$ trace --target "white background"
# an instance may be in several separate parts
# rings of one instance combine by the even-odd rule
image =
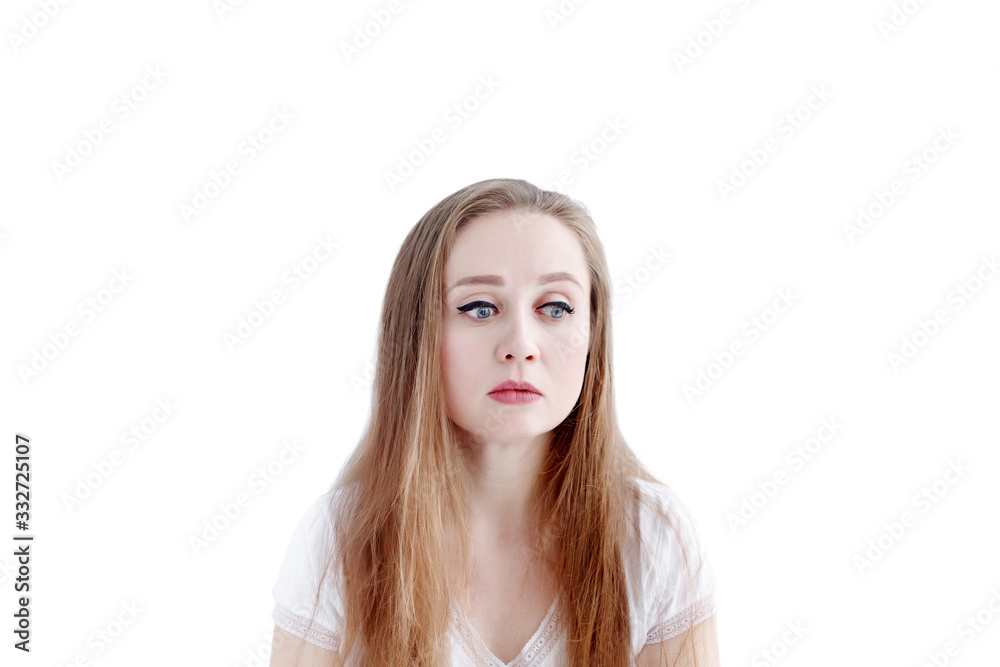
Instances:
[[[1000,5],[990,2],[793,1],[627,2],[547,3],[405,2],[353,57],[343,51],[388,3],[247,2],[48,2],[15,0],[3,9],[0,240],[3,465],[0,576],[4,665],[252,665],[267,661],[272,589],[294,522],[334,478],[365,425],[374,336],[389,269],[405,235],[429,207],[461,186],[490,177],[517,177],[550,187],[567,171],[563,190],[590,207],[616,282],[614,386],[623,431],[642,460],[692,509],[717,575],[723,664],[763,666],[771,649],[781,665],[924,664],[953,640],[958,651],[946,664],[977,666],[1000,654],[1000,542],[997,531],[1000,282],[984,261],[1000,254],[996,191]],[[32,655],[13,650],[13,443],[16,432],[32,438]],[[252,501],[229,526],[199,550],[190,541],[242,492]],[[285,300],[238,346],[225,341],[275,288]],[[194,215],[181,214],[232,159],[241,170]],[[815,435],[825,418],[843,426],[799,467],[788,455]],[[265,485],[253,482],[292,439],[302,451]],[[856,227],[859,206],[878,212],[897,178],[902,189],[866,228]],[[391,188],[385,176],[412,157],[421,164]],[[265,132],[276,108],[295,115],[278,133]],[[315,269],[295,288],[282,277],[295,266]],[[744,346],[725,368],[711,365],[735,341]],[[701,371],[713,376],[699,396],[684,395]],[[768,312],[781,289],[793,295],[791,308]],[[886,531],[908,512],[916,519],[894,539]],[[320,237],[340,246],[311,264]],[[269,142],[249,160],[245,142],[256,135]],[[770,323],[754,340],[748,333],[756,316]],[[178,406],[158,423],[157,400]],[[437,127],[446,139],[419,154]],[[914,499],[937,481],[934,503]],[[88,146],[104,118],[112,131]],[[961,477],[945,476],[951,462],[967,468]],[[147,428],[133,448],[123,434]],[[979,631],[962,624],[981,611]]]

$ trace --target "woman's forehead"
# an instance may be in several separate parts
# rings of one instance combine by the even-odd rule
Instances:
[[[539,275],[562,270],[580,273],[587,263],[583,248],[575,232],[563,222],[544,214],[512,214],[500,213],[473,219],[468,226],[459,231],[446,262],[447,272],[453,281],[461,278],[457,273],[502,274],[504,268],[533,269]]]

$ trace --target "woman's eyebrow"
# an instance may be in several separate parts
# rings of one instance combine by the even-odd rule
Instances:
[[[503,287],[505,282],[502,277],[497,275],[481,275],[465,277],[458,280],[446,291],[446,295],[456,288],[464,285],[475,284],[482,284]],[[582,289],[580,282],[570,273],[566,272],[553,272],[541,276],[536,284],[541,285],[553,282],[566,281],[572,282]]]

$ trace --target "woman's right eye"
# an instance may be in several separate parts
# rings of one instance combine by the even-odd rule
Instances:
[[[489,319],[489,309],[498,310],[495,305],[485,301],[475,301],[457,308],[461,312],[466,313],[471,311],[473,314],[472,319],[479,321]],[[482,314],[486,313],[485,317],[479,317],[478,315]]]

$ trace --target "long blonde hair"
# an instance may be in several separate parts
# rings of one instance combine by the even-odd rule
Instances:
[[[445,265],[459,230],[478,216],[500,211],[542,213],[561,221],[578,235],[590,269],[590,333],[585,374],[580,399],[568,416],[555,429],[533,491],[541,529],[533,546],[543,551],[565,594],[561,618],[566,632],[569,666],[623,667],[632,664],[629,604],[623,556],[630,534],[639,534],[638,518],[630,510],[639,497],[634,478],[662,484],[635,456],[619,430],[613,403],[611,344],[611,283],[604,250],[586,206],[560,193],[542,190],[521,179],[490,179],[469,185],[439,201],[416,224],[404,240],[392,268],[382,308],[369,421],[357,445],[333,485],[329,513],[334,529],[323,577],[335,575],[345,615],[338,655],[348,665],[441,667],[450,664],[447,639],[453,590],[445,563],[453,560],[455,535],[467,583],[469,578],[468,499],[471,484],[454,425],[447,416],[439,358],[444,314]],[[660,513],[673,530],[672,517]]]

